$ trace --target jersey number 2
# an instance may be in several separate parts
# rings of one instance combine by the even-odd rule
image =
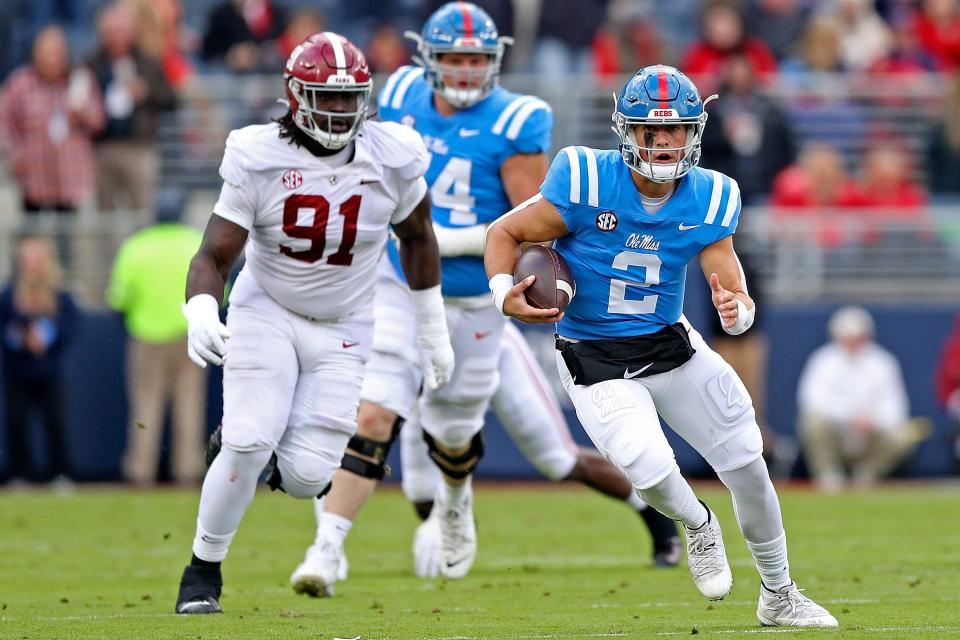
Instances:
[[[626,299],[626,286],[646,286],[659,284],[662,261],[656,255],[629,251],[623,251],[615,257],[612,265],[614,269],[626,271],[632,266],[645,267],[645,278],[643,282],[634,282],[612,278],[610,282],[610,287],[608,303],[608,313],[637,315],[654,313],[659,296],[654,294],[645,296],[635,300]]]
[[[311,240],[310,248],[302,251],[296,251],[285,245],[280,245],[280,250],[283,254],[308,263],[313,263],[322,258],[326,245],[326,233],[330,210],[330,205],[327,199],[322,196],[301,195],[297,194],[289,197],[284,204],[282,231],[290,238],[305,239]],[[327,257],[327,264],[341,266],[351,266],[353,256],[350,252],[355,242],[357,233],[357,222],[360,210],[361,196],[356,194],[339,205],[338,212],[344,218],[342,236],[337,251]],[[312,225],[298,225],[300,210],[313,210]]]

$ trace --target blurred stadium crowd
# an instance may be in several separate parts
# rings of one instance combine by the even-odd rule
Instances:
[[[960,0],[475,0],[517,44],[507,52],[504,85],[543,97],[556,111],[555,149],[570,143],[611,147],[609,94],[634,70],[652,63],[674,64],[694,78],[704,96],[717,92],[721,99],[711,105],[702,165],[734,176],[753,215],[744,215],[742,247],[770,301],[886,302],[917,301],[954,304],[960,297],[960,19]],[[418,28],[442,0],[8,0],[0,5],[0,159],[0,247],[4,256],[20,255],[22,273],[43,249],[17,250],[22,235],[37,232],[56,238],[53,262],[63,263],[65,283],[86,309],[103,309],[113,259],[124,240],[153,221],[158,187],[177,191],[186,221],[201,227],[220,188],[217,167],[228,130],[282,113],[280,70],[289,53],[306,35],[323,30],[339,31],[363,48],[379,80],[410,60],[412,49],[402,32]],[[960,416],[960,367],[954,354],[941,375],[941,399]],[[13,260],[1,260],[0,275],[9,275]],[[803,284],[786,291],[783,282]]]

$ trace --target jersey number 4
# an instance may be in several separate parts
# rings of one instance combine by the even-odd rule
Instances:
[[[297,194],[289,197],[284,204],[282,231],[290,238],[311,240],[310,249],[297,251],[280,244],[280,250],[283,254],[308,263],[313,263],[322,258],[326,245],[326,234],[330,212],[330,203],[322,196],[301,195]],[[354,245],[357,233],[357,222],[360,209],[361,195],[354,195],[338,206],[338,214],[344,218],[341,238],[338,249],[327,257],[327,264],[341,266],[351,266],[353,256],[350,252]],[[301,212],[312,213],[312,224],[306,225],[299,224]]]
[[[477,225],[477,215],[473,211],[475,204],[475,198],[470,195],[471,160],[455,157],[451,157],[430,188],[430,196],[432,205],[450,210],[449,220],[452,225]]]
[[[627,251],[623,251],[615,257],[612,266],[615,269],[627,271],[630,266],[645,267],[645,278],[643,282],[635,282],[612,278],[610,282],[610,288],[608,302],[608,313],[637,315],[655,313],[659,296],[654,294],[645,296],[638,299],[626,299],[626,292],[627,286],[646,286],[659,284],[662,261],[656,255]]]

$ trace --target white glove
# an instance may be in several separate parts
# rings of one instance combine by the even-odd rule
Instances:
[[[441,534],[438,518],[432,514],[416,528],[412,547],[414,559],[414,571],[417,576],[423,578],[433,578],[439,576],[439,558],[441,542]]]
[[[182,307],[182,311],[188,322],[188,355],[192,361],[202,368],[206,368],[207,364],[221,365],[226,357],[226,341],[231,337],[226,326],[220,322],[219,311],[219,303],[211,294],[199,294],[190,298]]]
[[[440,285],[427,289],[410,291],[415,312],[418,344],[422,371],[427,389],[434,390],[446,384],[452,376],[454,368],[454,353],[450,342]]]

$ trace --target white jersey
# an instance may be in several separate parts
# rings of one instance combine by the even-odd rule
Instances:
[[[274,300],[294,313],[320,320],[334,320],[359,312],[371,313],[377,264],[387,240],[389,224],[404,221],[424,195],[427,187],[423,177],[430,159],[420,136],[410,128],[394,123],[367,121],[355,139],[353,159],[337,168],[279,136],[279,124],[255,125],[232,131],[228,137],[220,174],[224,182],[214,213],[250,231],[244,268]]]

